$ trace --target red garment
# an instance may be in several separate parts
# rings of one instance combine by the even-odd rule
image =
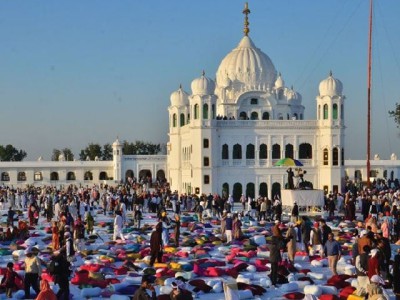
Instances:
[[[368,262],[368,276],[370,280],[373,275],[379,275],[380,271],[379,261],[377,257],[375,256],[373,257],[371,257]]]
[[[51,289],[47,280],[41,280],[41,290],[36,299],[37,300],[57,300],[57,298],[55,294]]]

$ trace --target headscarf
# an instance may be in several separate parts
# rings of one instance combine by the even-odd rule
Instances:
[[[41,290],[36,299],[37,300],[57,300],[57,298],[55,294],[51,289],[47,280],[42,279],[41,282],[40,286],[40,290]]]

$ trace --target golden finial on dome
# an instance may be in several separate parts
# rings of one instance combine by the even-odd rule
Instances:
[[[245,36],[249,36],[248,35],[250,31],[249,27],[248,14],[250,14],[250,11],[248,7],[248,2],[246,2],[245,5],[245,7],[242,13],[245,15],[244,25],[244,29],[243,31],[245,35]]]
[[[179,87],[179,89],[182,89],[182,84],[180,84]]]
[[[332,74],[332,70],[330,70],[329,75],[330,76],[332,77],[333,73]]]

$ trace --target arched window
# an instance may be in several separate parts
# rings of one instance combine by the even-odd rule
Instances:
[[[260,183],[259,190],[259,195],[262,197],[267,197],[268,195],[268,187],[266,183],[264,182],[265,183]]]
[[[329,158],[328,149],[325,148],[323,151],[323,165],[328,165],[329,161]]]
[[[42,172],[35,172],[34,175],[34,180],[37,181],[42,181],[43,179]]]
[[[228,183],[224,183],[222,186],[222,198],[226,198],[228,197],[230,192],[229,189],[229,185]]]
[[[356,170],[354,176],[356,180],[362,181],[362,175],[361,170]]]
[[[67,181],[72,181],[76,180],[75,173],[73,172],[68,172],[67,175]]]
[[[24,172],[18,172],[17,179],[19,181],[26,181],[26,173]]]
[[[341,164],[343,167],[345,163],[344,154],[344,148],[342,148],[341,151]]]
[[[287,113],[286,119],[289,120],[290,119],[290,115]]]
[[[278,116],[278,120],[283,120],[283,116],[282,113],[279,113]]]
[[[325,104],[323,107],[323,118],[324,120],[328,119],[328,104]]]
[[[93,180],[93,176],[92,172],[88,171],[86,172],[85,172],[84,176],[84,180],[88,181],[92,181]]]
[[[175,127],[177,126],[177,118],[176,114],[173,114],[172,121],[172,126]]]
[[[299,159],[312,159],[312,146],[310,144],[306,143],[303,143],[299,145]]]
[[[294,158],[294,154],[293,145],[291,144],[287,144],[285,148],[285,158],[292,158],[292,159]]]
[[[100,172],[99,176],[99,180],[108,180],[108,177],[106,172]]]
[[[229,148],[227,144],[224,144],[222,147],[222,159],[229,159]]]
[[[317,117],[319,121],[321,118],[321,105],[318,105],[318,116]]]
[[[233,187],[233,191],[232,195],[234,199],[234,201],[238,202],[243,192],[242,187],[243,186],[239,183],[235,183]]]
[[[248,144],[246,148],[246,159],[255,159],[255,146],[252,144]]]
[[[278,92],[278,100],[282,100],[284,95],[284,93],[283,89],[279,89]]]
[[[209,114],[208,109],[208,104],[206,103],[204,104],[203,105],[203,119],[208,119]]]
[[[240,111],[239,119],[242,120],[247,120],[247,113],[242,111],[241,113]]]
[[[276,182],[272,184],[271,197],[274,198],[276,197],[274,196],[279,196],[280,199],[281,195],[281,184],[277,182]]]
[[[280,145],[278,144],[274,144],[272,147],[272,159],[280,159],[281,157],[281,152]]]
[[[195,120],[199,118],[199,106],[200,105],[196,104],[194,106],[194,118]]]
[[[384,170],[383,173],[383,178],[387,179],[387,175],[388,171],[386,170]]]
[[[188,113],[187,116],[187,123],[185,124],[190,124],[190,113]]]
[[[298,120],[298,114],[296,113],[293,114],[293,119],[296,120]]]
[[[344,118],[344,107],[342,103],[341,105],[340,112],[340,117],[342,121]]]
[[[251,115],[251,120],[258,120],[258,113],[256,112],[252,112]]]
[[[338,148],[334,147],[336,148],[333,148],[332,153],[332,165],[336,166],[339,165],[339,153]]]
[[[57,181],[59,180],[59,176],[58,172],[51,172],[50,176],[50,180],[53,181]]]
[[[1,181],[10,181],[9,173],[7,172],[2,172],[1,175]]]
[[[246,187],[246,191],[245,195],[252,198],[255,198],[255,187],[254,183],[248,183]]]
[[[242,148],[240,144],[235,144],[233,147],[233,159],[242,159]]]
[[[270,119],[270,115],[269,112],[263,112],[262,119],[263,120],[269,120]]]
[[[335,120],[339,119],[338,118],[338,106],[335,102],[333,105],[332,112],[332,118]]]
[[[268,155],[267,149],[267,145],[266,144],[262,144],[260,145],[259,154],[259,159],[267,159]]]
[[[181,127],[185,125],[185,116],[182,112],[180,115],[180,125]]]

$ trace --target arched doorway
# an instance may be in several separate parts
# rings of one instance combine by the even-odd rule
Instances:
[[[88,180],[92,181],[93,180],[93,176],[92,172],[88,171],[86,172],[85,172],[84,176],[84,180]]]
[[[162,183],[166,182],[165,175],[165,174],[164,170],[158,170],[156,174],[156,176],[157,182]]]
[[[99,180],[108,180],[108,177],[107,172],[103,172],[105,171],[101,172],[100,172],[99,176]]]
[[[255,187],[254,183],[248,183],[246,187],[246,196],[248,197],[255,198]]]
[[[229,185],[228,183],[224,183],[222,186],[222,198],[226,199],[227,198],[228,198],[230,192],[229,189]]]
[[[133,179],[134,177],[134,173],[133,171],[129,169],[129,170],[126,171],[125,176],[125,181],[127,182]]]
[[[139,172],[139,182],[144,183],[151,183],[152,181],[152,175],[151,171],[147,169],[144,169]]]
[[[66,179],[68,180],[66,181],[72,181],[76,180],[75,173],[73,172],[68,172],[67,175]]]
[[[268,187],[266,183],[261,183],[259,187],[259,195],[262,197],[268,197]]]
[[[243,186],[239,183],[235,183],[233,187],[233,192],[232,196],[233,196],[235,202],[239,201],[240,198],[243,192],[242,187]]]
[[[273,200],[276,195],[278,195],[280,199],[281,195],[281,184],[277,182],[276,182],[272,184],[271,196]]]
[[[59,176],[57,172],[51,172],[50,176],[50,180],[53,181],[57,181],[59,180]]]

